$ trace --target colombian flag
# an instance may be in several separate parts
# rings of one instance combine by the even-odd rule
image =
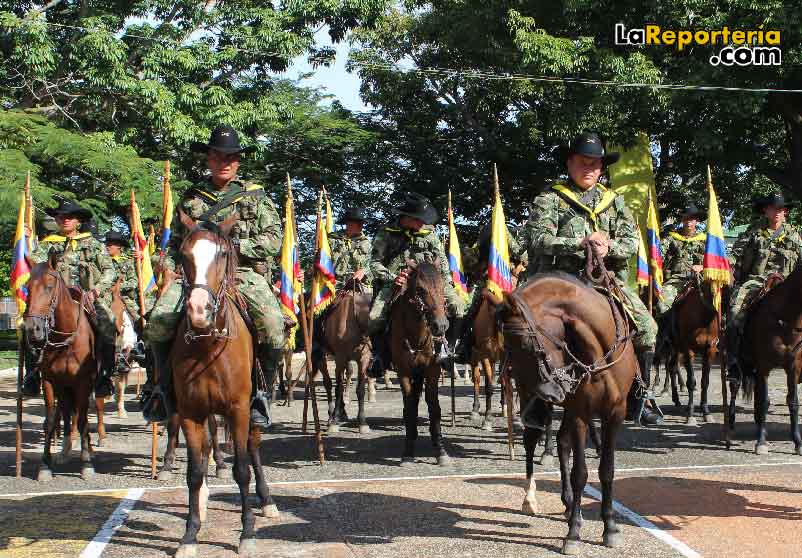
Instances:
[[[707,181],[709,196],[707,230],[705,253],[704,255],[702,276],[704,280],[710,281],[714,289],[714,308],[719,311],[721,302],[721,286],[730,283],[731,275],[731,270],[726,247],[716,196],[713,188],[710,167],[707,167]]]
[[[149,255],[148,242],[143,229],[141,222],[140,212],[135,197],[133,188],[131,191],[131,236],[134,247],[141,253],[137,267],[139,285],[143,293],[146,294],[157,288],[155,277],[153,272]]]
[[[162,252],[166,251],[171,235],[171,224],[174,212],[172,196],[170,185],[170,161],[165,161],[165,175],[163,179],[162,206],[162,229],[160,247]]]
[[[639,244],[637,258],[637,272],[636,281],[639,286],[648,287],[649,283],[649,272],[648,259],[643,238],[643,236],[638,229],[638,234]]]
[[[280,261],[280,304],[283,313],[296,321],[296,328],[298,321],[297,314],[299,310],[297,303],[302,287],[298,279],[300,268],[298,256],[297,239],[295,231],[293,200],[289,174],[287,180],[287,194],[284,215],[285,226]],[[294,328],[289,338],[291,345],[294,339]]]
[[[28,290],[26,284],[30,277],[30,268],[26,257],[30,257],[29,248],[29,239],[26,238],[24,229],[27,209],[26,196],[22,194],[18,214],[18,218],[14,240],[10,278],[10,285],[18,310],[18,315],[20,319],[24,313],[27,305]]]
[[[507,228],[499,191],[499,185],[496,167],[494,165],[495,200],[491,220],[491,231],[488,267],[487,289],[496,296],[501,298],[503,292],[512,292],[511,267],[508,247]]]
[[[659,230],[659,222],[653,199],[649,195],[649,203],[647,221],[647,233],[648,255],[649,265],[651,273],[654,292],[658,298],[662,298],[663,266],[663,259],[660,245]]]
[[[461,260],[461,251],[454,223],[451,196],[451,192],[449,189],[448,198],[448,224],[449,228],[448,257],[450,271],[455,290],[459,296],[466,300],[469,298]]]
[[[328,227],[331,222],[331,207],[326,196],[326,220],[324,224],[322,209],[319,204],[317,217],[316,238],[317,253],[315,261],[315,272],[312,284],[312,295],[313,311],[316,315],[323,311],[332,301],[335,293],[335,276],[330,245],[328,238]]]
[[[333,220],[331,204],[325,189],[324,189],[323,193],[324,193],[326,209],[326,231],[328,234],[332,233],[334,225],[334,220]]]

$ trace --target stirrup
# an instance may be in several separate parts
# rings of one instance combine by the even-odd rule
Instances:
[[[270,399],[268,392],[259,390],[251,399],[250,410],[251,423],[265,428],[269,427],[272,423]]]
[[[150,394],[149,396],[143,395],[140,402],[143,417],[147,423],[152,423],[161,424],[166,423],[169,415],[166,398],[160,386],[157,385]]]

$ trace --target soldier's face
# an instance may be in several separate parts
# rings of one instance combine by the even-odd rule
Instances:
[[[573,182],[584,189],[590,188],[597,183],[601,175],[603,169],[602,160],[597,158],[589,157],[577,154],[572,154],[567,161],[567,167],[569,175]]]
[[[779,224],[784,223],[787,215],[787,209],[778,207],[774,205],[770,205],[765,207],[763,211],[770,223],[775,224]]]
[[[694,216],[692,217],[685,217],[682,219],[683,229],[689,232],[693,232],[696,230],[698,223],[698,218]]]
[[[414,231],[418,231],[424,226],[424,222],[422,220],[404,215],[402,215],[399,220],[400,227],[406,229]]]
[[[73,215],[59,215],[55,217],[56,223],[60,231],[64,233],[71,233],[77,231],[80,227],[81,222],[79,218]]]
[[[210,149],[207,155],[207,164],[212,176],[212,182],[219,186],[224,186],[236,177],[240,163],[240,153],[226,154],[216,150]]]
[[[107,244],[106,247],[108,254],[113,257],[119,256],[121,253],[121,248],[119,245],[113,244]]]
[[[363,223],[360,221],[356,221],[350,220],[346,222],[346,234],[349,236],[356,236],[362,233],[363,227]]]

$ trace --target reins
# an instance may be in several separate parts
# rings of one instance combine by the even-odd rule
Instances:
[[[82,297],[80,303],[74,300],[69,295],[68,289],[64,280],[56,271],[46,271],[46,275],[53,277],[57,283],[57,287],[50,300],[47,315],[34,314],[26,311],[24,318],[30,318],[34,320],[40,320],[44,323],[45,339],[45,343],[41,348],[42,353],[47,349],[59,349],[71,347],[75,341],[80,323],[80,318],[86,303],[87,293],[82,290]],[[69,302],[80,305],[76,315],[76,321],[75,326],[72,331],[62,331],[54,328],[56,321],[55,314],[61,299],[62,292],[67,292]],[[50,341],[50,334],[62,336],[67,336],[63,341]]]

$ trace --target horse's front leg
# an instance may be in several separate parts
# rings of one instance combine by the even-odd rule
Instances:
[[[443,466],[447,466],[451,464],[451,459],[444,447],[441,426],[441,409],[438,394],[438,381],[440,373],[440,369],[439,365],[435,365],[428,370],[427,378],[425,384],[425,399],[427,404],[430,424],[429,427],[431,439],[437,457],[438,465]]]
[[[259,499],[259,504],[263,518],[279,518],[279,513],[277,507],[270,495],[269,489],[265,479],[264,471],[262,467],[260,451],[261,437],[261,428],[253,425],[250,429],[248,441],[248,449],[255,478],[256,492]]]
[[[83,480],[89,480],[93,478],[95,473],[91,458],[91,447],[88,416],[89,412],[89,391],[77,394],[78,429],[81,441],[81,476]],[[102,415],[99,415],[99,426],[101,423]]]
[[[97,444],[98,448],[103,446],[106,438],[105,423],[104,415],[105,407],[105,397],[95,397],[95,407],[97,418],[97,431],[98,437]]]
[[[526,455],[526,463],[527,491],[522,506],[522,512],[535,515],[540,512],[536,497],[536,482],[534,476],[534,453],[540,438],[545,432],[551,433],[551,412],[546,403],[538,400],[535,408],[539,418],[547,428],[543,430],[524,426],[524,432],[523,436]],[[525,409],[529,401],[524,401],[522,405]]]
[[[687,373],[687,383],[688,403],[686,419],[686,425],[691,426],[697,426],[698,424],[695,415],[695,400],[696,384],[695,372],[693,364],[693,353],[689,350],[683,354],[684,363]]]
[[[169,418],[167,424],[167,434],[168,438],[162,466],[158,474],[157,479],[163,481],[172,479],[176,449],[177,448],[180,425],[180,421],[178,413],[173,413]]]
[[[227,419],[231,426],[234,446],[234,477],[239,488],[241,500],[241,511],[242,529],[238,551],[239,556],[251,556],[256,552],[255,523],[255,518],[250,506],[248,497],[251,474],[248,461],[250,444],[250,455],[253,456],[254,452],[258,452],[257,441],[255,435],[250,427],[250,420],[246,404],[244,412],[230,414]],[[263,491],[261,503],[267,502],[264,498],[266,493]]]
[[[405,427],[405,448],[401,462],[401,466],[412,464],[415,462],[415,447],[418,434],[417,428],[418,414],[418,406],[422,387],[423,379],[422,375],[418,375],[414,380],[409,372],[399,370],[399,381],[401,388],[403,400],[403,415]]]
[[[227,480],[232,478],[231,468],[225,463],[218,437],[218,425],[216,417],[214,414],[210,414],[207,420],[211,442],[212,454],[216,466],[215,473],[217,478]]]
[[[580,533],[583,521],[581,509],[582,496],[587,480],[588,474],[585,457],[585,451],[587,436],[587,425],[581,417],[573,416],[566,420],[568,424],[567,428],[573,445],[574,459],[570,480],[573,494],[573,501],[569,513],[569,531],[564,541],[563,554],[572,555],[578,553],[581,539]]]
[[[788,392],[787,399],[787,404],[789,409],[790,421],[790,429],[791,439],[794,443],[795,447],[795,453],[802,456],[802,437],[800,436],[799,421],[799,411],[798,390],[797,375],[794,369],[786,371]]]
[[[604,545],[610,548],[620,547],[623,542],[621,531],[615,521],[613,505],[613,486],[615,463],[615,451],[617,434],[623,421],[625,411],[622,407],[620,412],[602,421],[602,435],[601,458],[599,468],[599,476],[602,489],[601,517],[604,524],[603,541]]]
[[[567,413],[564,413],[563,419],[560,426],[557,436],[557,449],[560,468],[561,488],[561,499],[564,505],[566,517],[570,513],[573,507],[574,496],[570,480],[570,462],[572,447],[572,442],[571,433],[568,428],[567,423]]]
[[[181,423],[186,441],[188,462],[187,467],[186,478],[189,491],[189,513],[187,518],[185,532],[175,556],[179,558],[192,558],[198,555],[197,536],[201,526],[201,522],[205,519],[208,495],[208,489],[206,485],[206,473],[207,459],[206,445],[208,445],[208,436],[205,422],[197,422],[191,419],[183,418]]]
[[[473,384],[473,395],[474,393],[473,405],[471,413],[471,421],[476,425],[480,422],[480,394],[482,369],[481,360],[475,359],[471,365]]]
[[[125,391],[127,387],[130,371],[118,375],[115,379],[115,395],[114,395],[117,407],[117,414],[118,418],[127,418],[128,416],[125,407]]]
[[[53,386],[49,380],[44,379],[43,384],[43,391],[46,409],[46,415],[44,423],[44,431],[45,437],[42,461],[39,468],[37,478],[38,481],[48,481],[52,480],[52,472],[51,468],[53,464],[51,453],[51,448],[53,436],[58,422],[58,411],[56,404]]]
[[[493,431],[492,399],[495,391],[495,384],[493,364],[489,358],[481,360],[484,371],[485,381],[485,393],[486,405],[484,419],[481,428],[486,431]]]
[[[357,364],[357,375],[358,381],[356,390],[358,402],[358,416],[359,434],[366,434],[370,433],[370,428],[366,419],[365,404],[365,397],[368,383],[367,372],[370,359],[370,355],[367,351],[363,350],[359,357]]]
[[[670,376],[672,399],[672,401],[675,407],[681,407],[681,402],[678,389],[678,381],[681,379],[679,371],[679,356],[676,351],[672,351],[671,355],[668,358],[666,364],[666,373],[669,378]]]
[[[769,405],[768,382],[768,372],[764,373],[762,369],[756,369],[756,377],[754,403],[755,419],[757,430],[757,439],[755,449],[756,455],[767,455],[769,451],[767,440],[767,434],[766,421]]]
[[[64,425],[64,435],[62,438],[62,448],[60,453],[55,454],[52,458],[52,463],[56,465],[67,463],[71,455],[73,439],[73,413],[77,419],[77,412],[74,413],[75,404],[75,399],[72,390],[63,390],[60,396],[56,402],[57,417],[60,417],[60,423]],[[57,425],[59,423],[57,418]],[[75,429],[77,431],[77,424]]]
[[[703,420],[706,424],[712,421],[712,417],[708,405],[708,392],[710,381],[711,361],[713,350],[712,348],[706,348],[702,354],[702,370],[700,407],[702,414]]]

